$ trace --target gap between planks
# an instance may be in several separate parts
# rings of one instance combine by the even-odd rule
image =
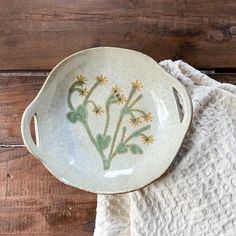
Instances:
[[[28,77],[26,76],[35,77],[45,77],[49,75],[50,71],[0,71],[0,77],[6,77],[4,78],[13,77]]]
[[[8,145],[4,144],[0,144],[0,148],[22,148],[26,146],[23,144],[6,144]]]

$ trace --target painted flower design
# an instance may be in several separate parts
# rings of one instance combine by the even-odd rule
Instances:
[[[143,117],[144,121],[149,122],[151,122],[153,119],[152,113],[150,112],[146,113]]]
[[[143,144],[151,145],[154,141],[153,135],[147,134],[147,133],[151,128],[151,124],[142,125],[143,123],[152,121],[153,119],[151,112],[145,112],[144,110],[137,107],[138,102],[144,97],[140,92],[143,87],[142,82],[137,80],[133,81],[129,93],[126,97],[122,89],[118,84],[111,87],[111,91],[106,98],[105,105],[103,106],[96,104],[96,99],[93,99],[93,92],[101,85],[107,84],[108,80],[104,75],[100,75],[95,78],[95,82],[89,88],[86,76],[80,75],[76,77],[76,81],[69,87],[67,100],[68,108],[67,118],[72,124],[79,123],[84,128],[87,133],[87,137],[96,150],[101,159],[103,165],[103,169],[106,170],[110,168],[113,159],[118,155],[122,155],[128,152],[134,155],[142,155],[144,152],[141,146],[135,142],[138,137],[140,137]],[[89,118],[91,110],[97,116],[104,115],[100,118],[104,123],[104,128],[98,132],[97,129],[92,130],[89,123]],[[76,92],[79,94],[82,101],[76,104],[72,101],[72,95]],[[112,114],[116,108],[116,117]],[[132,126],[127,127],[128,120]],[[110,125],[114,128],[109,129]],[[114,106],[117,104],[121,106]]]
[[[78,75],[80,76],[76,76],[76,80],[78,81],[80,85],[85,85],[87,81],[86,77],[82,75]]]
[[[79,94],[82,96],[87,96],[89,91],[88,90],[87,88],[82,88],[84,89],[79,90]]]
[[[154,141],[153,135],[148,136],[144,135],[142,135],[141,138],[143,143],[148,145],[153,143]]]
[[[98,106],[94,107],[92,111],[96,114],[94,115],[102,115],[103,112],[104,114],[104,110],[101,106]]]
[[[97,76],[96,79],[99,83],[103,85],[107,83],[108,81],[108,80],[105,76],[101,75],[99,76]]]
[[[132,85],[134,89],[141,90],[143,87],[142,83],[140,81],[136,80],[132,82]]]
[[[116,95],[117,94],[121,94],[122,92],[122,90],[120,86],[116,85],[112,87],[112,93]]]
[[[138,127],[142,122],[140,117],[131,117],[130,120],[131,125],[134,127]]]
[[[124,104],[125,103],[127,99],[126,98],[123,94],[117,94],[116,97],[118,101],[118,104]]]

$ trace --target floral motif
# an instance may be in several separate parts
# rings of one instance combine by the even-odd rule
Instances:
[[[103,112],[104,114],[104,110],[101,106],[97,106],[95,107],[94,107],[92,111],[97,115],[102,115]]]
[[[103,164],[103,169],[106,170],[110,168],[112,160],[115,156],[124,154],[124,153],[129,152],[135,155],[139,155],[143,154],[142,147],[135,143],[136,137],[141,137],[142,142],[145,144],[152,144],[154,141],[153,135],[148,135],[144,134],[151,128],[151,125],[140,126],[144,122],[151,122],[153,119],[151,112],[146,113],[141,109],[136,108],[136,104],[142,99],[143,95],[138,92],[143,88],[143,84],[137,80],[132,82],[132,86],[129,95],[126,97],[123,93],[122,88],[116,84],[111,88],[111,92],[107,97],[104,108],[101,106],[96,104],[94,100],[91,98],[94,91],[100,85],[106,84],[108,80],[105,76],[101,75],[97,76],[95,82],[90,88],[84,87],[85,84],[87,84],[87,80],[85,76],[79,75],[69,89],[67,101],[69,110],[67,114],[67,119],[73,124],[79,122],[84,128],[88,135],[88,137],[96,149],[100,157]],[[94,131],[91,129],[88,121],[90,106],[97,117],[105,113],[104,123],[104,130],[94,135]],[[110,115],[112,106],[116,104],[122,105],[118,116],[117,117],[117,121],[113,121],[111,126],[114,126],[114,131],[113,135],[109,135],[109,129],[111,116]],[[72,102],[72,93],[77,92],[84,98],[79,104],[74,105]],[[132,126],[128,129],[134,129],[127,136],[127,128],[124,121],[127,116]],[[106,151],[109,147],[109,152]]]
[[[153,135],[148,136],[144,135],[142,135],[141,138],[143,143],[148,145],[153,143],[154,141]]]
[[[121,94],[122,92],[122,90],[120,86],[116,85],[112,87],[112,93],[116,95],[117,94]]]
[[[108,79],[102,75],[98,76],[97,75],[96,79],[99,83],[103,85],[107,83],[108,81]]]
[[[118,101],[118,104],[124,104],[126,102],[127,98],[122,94],[117,94],[116,97]]]
[[[136,80],[132,82],[132,85],[134,89],[141,90],[143,87],[142,83],[140,81]]]
[[[82,96],[87,96],[89,92],[87,88],[82,88],[84,89],[79,90],[79,94]]]
[[[149,122],[151,122],[153,119],[152,113],[150,112],[146,113],[143,117],[144,121]]]
[[[80,85],[85,85],[87,81],[86,77],[82,75],[78,75],[80,76],[76,76],[76,80],[78,81]]]
[[[130,122],[133,127],[137,127],[142,123],[141,118],[142,117],[131,117],[130,120]]]

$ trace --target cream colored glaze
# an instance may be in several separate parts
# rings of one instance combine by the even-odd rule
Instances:
[[[46,166],[53,175],[66,184],[97,193],[111,194],[131,191],[145,186],[162,175],[172,162],[180,147],[191,122],[192,114],[192,103],[187,91],[178,80],[173,77],[160,67],[158,63],[148,56],[136,51],[126,49],[109,47],[99,47],[85,50],[72,55],[61,62],[53,69],[36,98],[27,108],[23,114],[21,128],[23,140],[28,150]],[[68,91],[76,75],[85,75],[90,86],[98,74],[108,77],[108,83],[94,92],[93,99],[100,104],[104,104],[105,97],[113,85],[120,85],[127,95],[133,80],[140,80],[143,84],[142,93],[143,97],[139,104],[143,109],[150,111],[154,116],[149,134],[155,136],[153,145],[143,146],[143,155],[131,155],[130,152],[117,156],[113,159],[109,169],[104,170],[97,151],[91,143],[84,129],[79,123],[72,124],[65,118],[68,111],[67,99]],[[103,118],[90,115],[88,119],[94,132],[102,132],[104,122]],[[33,142],[30,132],[30,121],[36,113],[37,119],[37,146]],[[184,116],[181,122],[173,89],[174,87],[182,97]],[[113,108],[113,121],[118,116],[119,108]],[[115,122],[112,122],[108,132],[113,135],[115,128]],[[128,126],[127,119],[123,122]],[[77,98],[72,98],[75,103]]]

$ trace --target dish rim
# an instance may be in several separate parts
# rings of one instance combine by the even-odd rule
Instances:
[[[86,191],[98,194],[113,194],[128,193],[145,187],[152,183],[165,174],[167,170],[168,170],[180,149],[185,138],[187,134],[192,122],[193,112],[193,108],[191,98],[187,90],[180,81],[170,74],[162,67],[151,57],[139,51],[125,48],[117,47],[103,46],[101,47],[94,47],[82,50],[72,54],[62,60],[51,70],[43,84],[38,93],[32,101],[27,107],[24,112],[22,116],[21,125],[21,132],[23,140],[25,146],[31,154],[41,162],[49,171],[52,175],[65,184]],[[46,87],[51,76],[63,63],[80,54],[93,50],[100,50],[102,49],[115,49],[128,51],[144,56],[148,59],[155,63],[158,68],[166,75],[173,78],[175,83],[179,84],[185,92],[187,96],[189,108],[189,120],[188,125],[182,139],[177,146],[176,151],[173,156],[174,156],[171,162],[167,167],[163,169],[162,173],[155,176],[152,181],[144,184],[136,184],[135,187],[128,189],[130,190],[116,191],[94,191],[87,189],[83,187],[77,186],[67,181],[56,171],[52,170],[52,168],[48,167],[46,163],[41,159],[39,154],[30,148],[27,144],[27,138],[25,135],[25,126],[24,122],[26,119],[27,113],[32,109],[39,103],[40,97],[43,92],[45,87]],[[33,118],[34,114],[32,115],[30,120]],[[36,131],[37,134],[37,127],[35,127]],[[37,144],[33,144],[37,147]]]

